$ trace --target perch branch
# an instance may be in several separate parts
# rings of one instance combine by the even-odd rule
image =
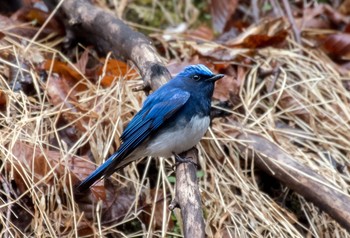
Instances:
[[[252,134],[239,134],[238,139],[243,140],[246,146],[241,145],[239,148],[240,152],[244,154],[248,152],[248,157],[253,158],[256,165],[267,173],[276,178],[290,188],[301,195],[306,199],[314,204],[332,217],[342,226],[350,232],[350,197],[339,190],[336,189],[320,175],[311,169],[299,163],[276,145],[265,138]]]
[[[184,222],[184,237],[205,237],[205,226],[202,212],[201,207],[201,200],[198,185],[196,171],[196,166],[194,165],[198,163],[198,150],[193,149],[178,156],[189,159],[194,163],[180,163],[176,168],[176,192],[174,200],[170,203],[169,209],[172,210],[176,207],[181,207],[181,212],[182,218]]]

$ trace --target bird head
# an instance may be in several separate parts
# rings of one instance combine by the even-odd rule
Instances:
[[[186,78],[187,82],[204,84],[202,83],[210,83],[215,84],[213,83],[219,79],[220,79],[225,76],[222,74],[214,74],[210,69],[205,66],[201,64],[199,64],[195,65],[188,66],[177,76],[179,77],[180,76],[182,78]]]

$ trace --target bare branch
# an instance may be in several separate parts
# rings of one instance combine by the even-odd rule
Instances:
[[[63,4],[58,14],[65,24],[70,32],[66,35],[80,39],[90,44],[93,44],[100,53],[105,55],[112,51],[114,56],[123,60],[131,60],[138,68],[145,83],[146,92],[150,89],[155,90],[170,79],[171,75],[166,68],[151,41],[142,34],[133,30],[124,24],[122,20],[116,18],[111,14],[93,5],[88,0],[66,0]],[[52,9],[54,9],[59,0],[45,0],[45,3]]]
[[[349,196],[336,189],[320,175],[311,169],[299,163],[276,145],[265,138],[264,137],[252,134],[241,134],[237,138],[245,141],[246,146],[239,146],[241,153],[248,153],[249,158],[253,158],[256,165],[267,173],[276,178],[314,204],[332,217],[341,225],[350,232],[350,200]]]
[[[201,200],[196,173],[196,168],[194,164],[197,164],[198,160],[198,149],[191,149],[191,150],[180,155],[180,156],[184,158],[190,159],[193,163],[183,163],[179,164],[176,168],[176,192],[175,197],[169,207],[172,210],[178,206],[181,210],[182,215],[184,230],[184,237],[205,237],[205,226],[201,206]]]

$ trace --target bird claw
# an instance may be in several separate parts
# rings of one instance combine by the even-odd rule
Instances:
[[[172,170],[174,170],[175,171],[177,166],[182,163],[189,163],[193,164],[196,168],[198,168],[198,164],[192,161],[192,157],[184,158],[183,158],[176,154],[174,154],[175,158],[176,161],[174,165],[172,165]]]

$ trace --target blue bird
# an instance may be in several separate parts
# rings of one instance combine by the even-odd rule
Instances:
[[[160,157],[169,157],[173,155],[178,159],[177,155],[190,149],[196,145],[208,129],[210,121],[211,98],[213,94],[215,81],[223,77],[223,74],[215,74],[202,64],[187,66],[184,70],[149,96],[145,101],[142,108],[132,119],[120,137],[122,143],[117,151],[104,163],[99,167],[78,185],[78,190],[82,191],[86,190],[96,182],[102,178],[109,176],[119,169],[139,158],[147,156]]]

